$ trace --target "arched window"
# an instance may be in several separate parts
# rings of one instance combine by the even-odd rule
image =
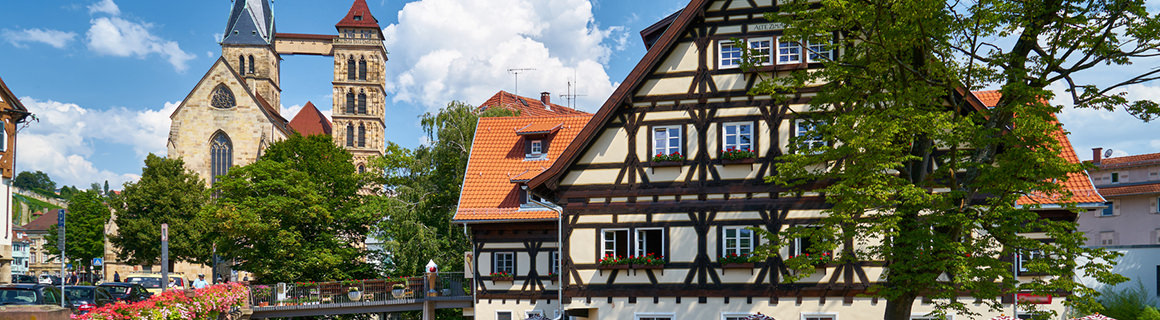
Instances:
[[[367,78],[367,62],[364,57],[359,62],[359,80],[366,80]]]
[[[227,174],[232,164],[232,143],[229,138],[224,132],[218,131],[211,139],[210,143],[211,159],[211,170],[212,180],[211,184],[215,183],[220,180],[220,176]]]
[[[358,146],[361,147],[365,147],[366,134],[366,130],[364,124],[360,124],[358,131]]]
[[[349,123],[346,129],[346,145],[349,147],[353,147],[354,145],[355,140],[354,129],[352,125],[350,124]]]
[[[236,104],[234,96],[231,90],[223,84],[219,84],[219,85],[215,87],[211,94],[211,106],[218,108],[233,108]]]
[[[358,173],[363,174],[361,173],[365,173],[365,166],[361,164],[358,167]]]
[[[246,72],[246,61],[244,56],[243,55],[239,55],[238,60],[239,67],[238,68],[238,72],[244,75]]]
[[[255,73],[254,57],[251,55],[247,58],[249,58],[249,66],[248,73],[253,74]]]
[[[345,110],[346,114],[354,114],[355,112],[355,96],[352,89],[346,94],[346,106]]]
[[[364,91],[360,89],[360,92],[358,96],[358,114],[367,114],[366,104],[367,102],[367,97]]]
[[[352,56],[348,58],[347,63],[347,74],[348,80],[355,80],[356,75],[355,66],[355,61]]]

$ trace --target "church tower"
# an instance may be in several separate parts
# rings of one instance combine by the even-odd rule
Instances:
[[[385,147],[384,137],[385,97],[385,65],[387,58],[382,31],[377,21],[370,12],[365,0],[356,0],[345,17],[336,26],[339,35],[333,41],[334,70],[333,87],[333,134],[335,142],[353,153],[355,166],[361,172],[365,170],[368,158],[383,155]]]
[[[225,34],[221,42],[222,56],[235,71],[244,78],[251,91],[263,98],[276,109],[280,107],[280,96],[281,90],[279,85],[280,65],[280,58],[274,47],[275,26],[274,19],[270,4],[267,0],[235,0],[229,18]]]

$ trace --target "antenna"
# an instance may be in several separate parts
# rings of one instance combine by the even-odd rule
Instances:
[[[512,68],[507,70],[510,74],[511,73],[515,75],[515,92],[514,92],[517,96],[519,95],[518,86],[518,77],[521,72],[526,71],[533,71],[537,69],[531,68]]]
[[[1113,149],[1107,149],[1104,153],[1103,155],[1105,158],[1110,157],[1113,153]]]
[[[575,83],[577,78],[576,74],[577,70],[573,69],[574,73],[572,80],[567,82],[568,89],[565,94],[560,95],[565,98],[567,102],[569,108],[576,109],[575,103],[577,102],[577,97],[585,96],[587,95],[577,94],[576,91],[579,91],[573,88],[573,83]]]

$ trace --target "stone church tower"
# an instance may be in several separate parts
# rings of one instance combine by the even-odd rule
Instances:
[[[384,155],[385,145],[385,65],[387,57],[381,29],[364,0],[356,0],[345,17],[336,26],[339,34],[333,41],[334,72],[333,83],[333,114],[334,142],[349,150],[353,155],[356,168],[361,172],[365,170],[368,157]]]
[[[246,81],[248,87],[255,93],[265,98],[272,106],[281,107],[279,77],[280,58],[274,47],[275,28],[274,19],[269,2],[262,0],[236,0],[231,12],[224,37],[221,43],[222,49],[222,56]]]

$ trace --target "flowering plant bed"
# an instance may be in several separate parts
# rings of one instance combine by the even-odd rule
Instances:
[[[644,256],[639,256],[631,257],[628,259],[632,265],[633,268],[642,269],[658,269],[662,268],[665,262],[663,256],[655,256],[651,253]]]
[[[492,281],[512,281],[514,280],[514,276],[508,273],[504,272],[500,272],[496,273],[492,273],[491,276],[490,274]]]
[[[752,254],[742,254],[733,253],[725,255],[718,257],[718,263],[726,264],[751,263],[753,258]]]
[[[801,259],[805,260],[808,264],[812,265],[816,268],[821,268],[826,266],[826,265],[834,262],[834,257],[828,252],[817,255],[811,256],[807,253],[797,256],[790,256],[787,260],[797,259]]]
[[[755,153],[750,149],[738,149],[730,148],[721,152],[721,158],[724,160],[741,160],[748,159],[752,160],[755,156]]]
[[[98,320],[115,319],[218,319],[220,315],[226,314],[232,309],[244,306],[250,294],[249,289],[238,283],[232,283],[212,286],[200,289],[195,289],[192,296],[187,296],[184,291],[177,290],[167,291],[143,301],[132,303],[126,303],[121,301],[103,306],[83,315],[72,315],[72,319]]]
[[[668,154],[658,153],[651,158],[652,166],[673,166],[682,165],[685,159],[684,155],[680,154],[680,152],[675,152]]]

